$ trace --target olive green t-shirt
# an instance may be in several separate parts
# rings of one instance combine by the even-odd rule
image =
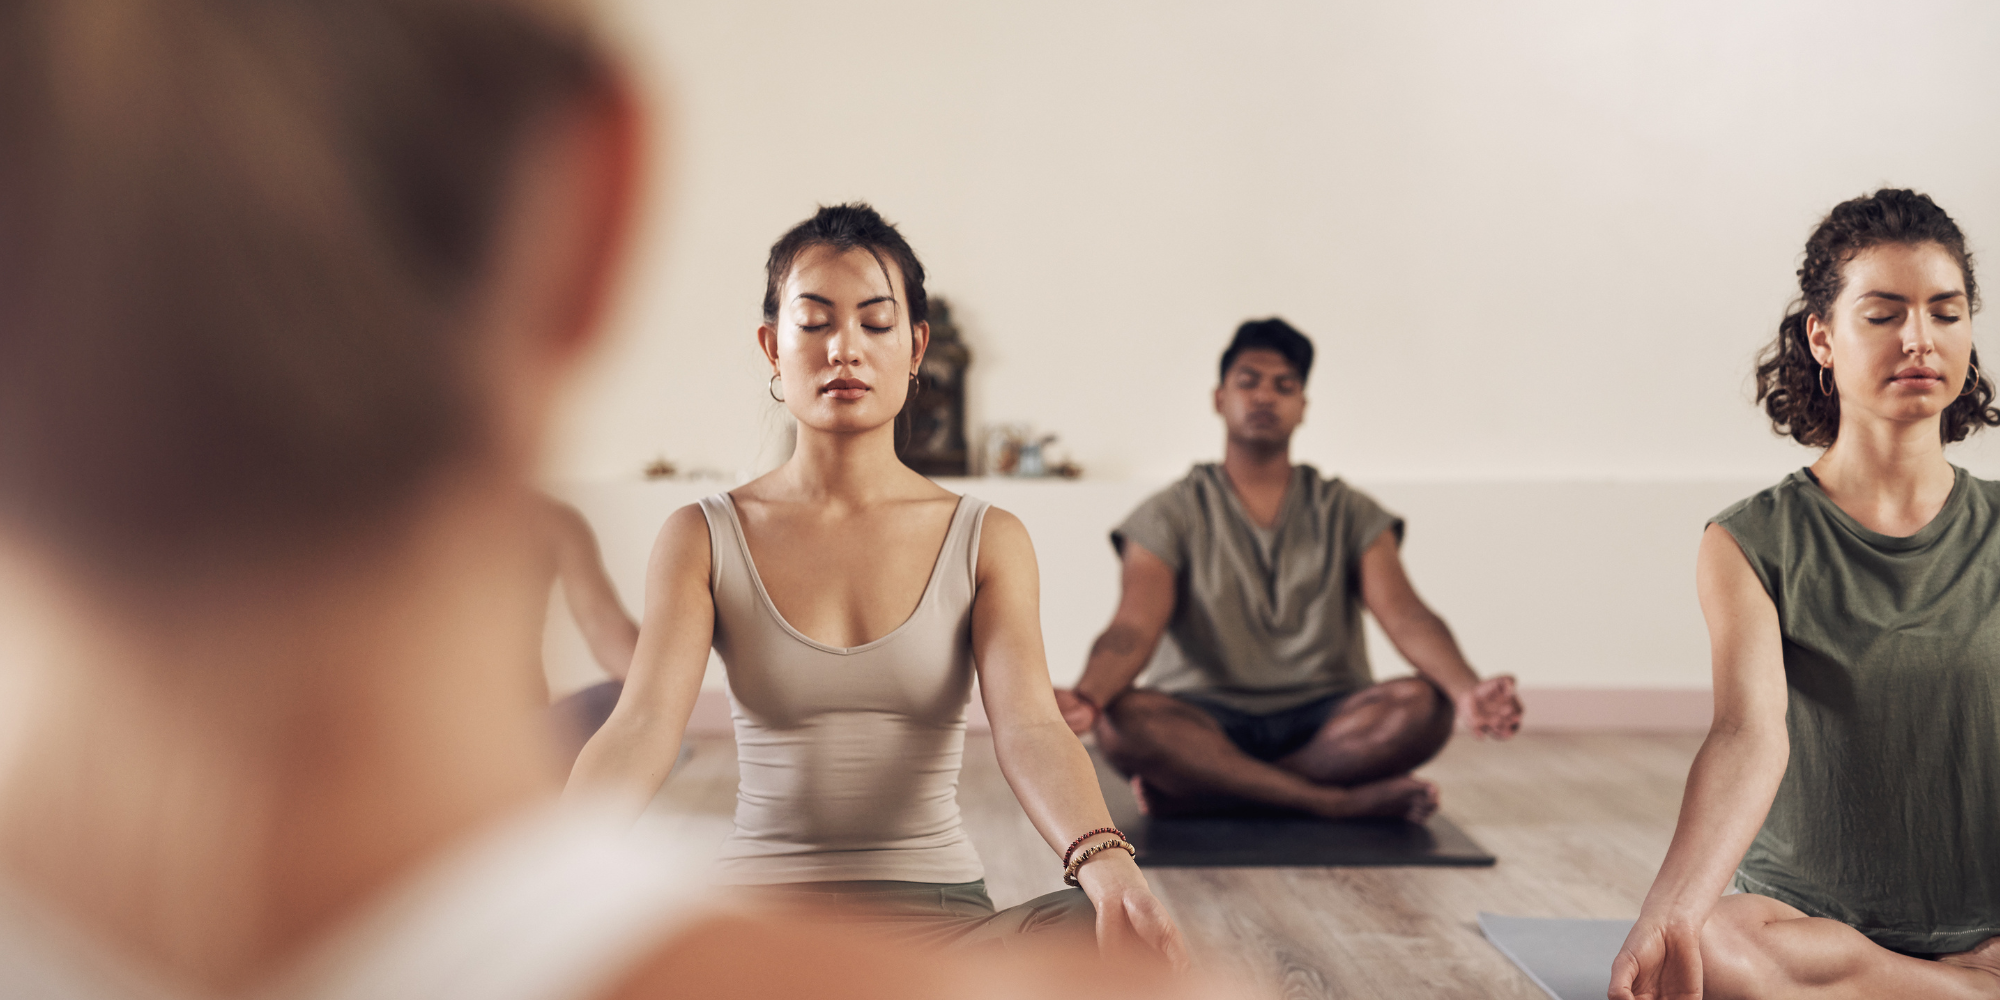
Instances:
[[[1733,535],[1774,603],[1780,622],[1788,687],[1789,763],[1769,813],[1738,870],[1737,886],[1851,925],[1885,948],[1918,953],[1960,952],[2000,932],[2000,485],[1957,471],[1953,491],[1935,519],[1911,537],[1894,537],[1868,530],[1836,506],[1805,469],[1730,508],[1712,520]]]
[[[1110,536],[1121,557],[1126,543],[1136,543],[1165,562],[1176,575],[1176,604],[1165,635],[1140,682],[1144,688],[1190,694],[1245,712],[1274,713],[1327,696],[1350,693],[1373,683],[1365,647],[1358,576],[1360,556],[1384,530],[1402,531],[1402,521],[1361,492],[1306,465],[1295,465],[1275,525],[1263,530],[1248,517],[1220,465],[1196,465],[1185,478],[1144,501]]]

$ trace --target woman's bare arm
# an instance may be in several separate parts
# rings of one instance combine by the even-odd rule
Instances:
[[[1086,752],[1061,717],[1052,694],[1040,628],[1038,567],[1027,531],[1018,519],[1005,511],[990,508],[984,520],[977,567],[977,591],[973,611],[973,648],[984,700],[1002,773],[1035,826],[1056,853],[1087,831],[1112,824]],[[1137,943],[1160,953],[1177,966],[1187,962],[1180,934],[1127,853],[1115,848],[1093,857],[1078,874],[1097,909],[1100,944],[1113,952]]]
[[[600,667],[615,680],[625,681],[636,649],[639,627],[627,612],[604,565],[597,538],[582,513],[569,504],[551,500],[557,574],[567,607]]]
[[[1675,835],[1634,928],[1613,965],[1611,998],[1699,997],[1702,987],[1700,940],[1702,928],[1764,820],[1788,763],[1789,747],[1785,718],[1788,696],[1776,608],[1732,536],[1713,524],[1703,536],[1697,567],[1697,588],[1710,635],[1716,709],[1711,729],[1690,770]]]
[[[678,509],[663,525],[649,563],[644,618],[626,685],[612,714],[580,753],[565,791],[566,796],[586,795],[613,799],[636,818],[670,773],[700,689],[713,636],[714,606],[710,585],[711,555],[707,524],[698,506]]]

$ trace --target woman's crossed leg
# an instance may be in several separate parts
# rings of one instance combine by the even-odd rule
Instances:
[[[1703,929],[1701,941],[1703,995],[1714,1000],[1757,997],[1761,1000],[1914,997],[2000,999],[2000,938],[1990,938],[1969,951],[1928,960],[1890,951],[1839,920],[1812,917],[1780,900],[1748,893],[1724,897],[1715,907]]]

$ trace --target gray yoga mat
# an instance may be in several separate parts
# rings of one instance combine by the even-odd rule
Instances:
[[[1555,1000],[1603,1000],[1608,991],[1612,963],[1635,921],[1629,920],[1555,919],[1504,916],[1482,912],[1478,916],[1479,927],[1490,942]]]
[[[1421,825],[1399,820],[1332,820],[1286,815],[1154,819],[1139,813],[1128,783],[1093,751],[1092,758],[1112,819],[1138,850],[1138,863],[1145,867],[1264,867],[1491,866],[1496,859],[1440,814]]]

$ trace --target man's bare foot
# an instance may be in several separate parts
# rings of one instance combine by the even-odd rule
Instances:
[[[1425,823],[1437,810],[1440,798],[1438,787],[1430,781],[1406,775],[1344,789],[1329,789],[1339,796],[1324,814],[1331,818],[1386,817],[1401,818],[1414,823]]]
[[[1142,815],[1150,815],[1151,813],[1143,781],[1139,775],[1133,775],[1130,780],[1130,786],[1138,811]]]
[[[1939,956],[1937,960],[1941,963],[1963,967],[1985,973],[2000,979],[2000,936],[1989,938],[1967,951],[1959,953]]]

